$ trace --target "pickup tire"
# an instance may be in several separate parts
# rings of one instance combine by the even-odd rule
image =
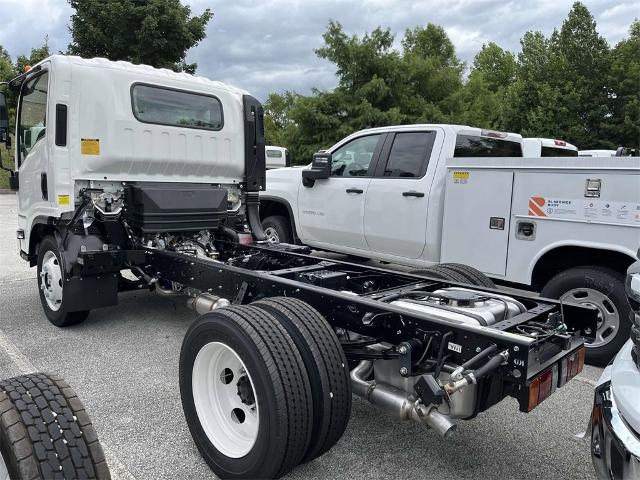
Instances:
[[[261,223],[268,240],[274,243],[293,243],[293,239],[290,222],[286,217],[278,215],[273,215],[265,218]]]
[[[586,359],[588,363],[605,366],[629,338],[631,329],[631,308],[625,293],[624,276],[616,271],[601,266],[585,266],[572,268],[559,273],[550,280],[541,291],[541,296],[579,304],[584,304],[594,306],[599,310],[599,321],[595,341],[586,343]]]
[[[349,421],[351,409],[351,390],[348,363],[340,343],[333,329],[320,313],[305,302],[293,298],[275,297],[252,303],[273,315],[287,331],[298,348],[310,379],[314,407],[313,416],[313,424],[310,443],[302,462],[308,462],[326,453],[341,438]]]
[[[23,479],[109,479],[110,475],[103,451],[94,428],[83,405],[69,385],[58,376],[35,373],[0,381],[0,449],[2,456],[0,467],[2,478]]]
[[[439,265],[439,267],[455,271],[466,277],[470,281],[472,285],[495,289],[497,288],[494,282],[484,274],[478,270],[467,265],[456,263],[444,263]]]
[[[52,236],[46,236],[39,245],[37,261],[37,280],[40,299],[45,315],[52,324],[59,327],[68,327],[82,322],[89,316],[90,310],[69,312],[65,308],[65,297],[64,293],[67,275],[61,259],[61,254],[56,239]]]
[[[480,271],[466,265],[454,263],[444,263],[413,271],[409,273],[420,275],[424,275],[443,280],[476,286],[491,288],[497,288],[492,280],[487,277]]]
[[[217,476],[223,478],[276,478],[284,475],[300,463],[307,451],[311,437],[313,406],[310,383],[302,358],[294,342],[280,322],[262,308],[246,305],[218,309],[200,316],[189,328],[184,338],[180,355],[179,372],[180,393],[184,412],[193,440],[204,459]]]

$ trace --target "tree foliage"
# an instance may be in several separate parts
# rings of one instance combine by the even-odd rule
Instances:
[[[207,8],[200,16],[192,16],[190,7],[181,4],[180,0],[68,0],[75,12],[71,17],[70,31],[72,36],[72,41],[68,48],[68,53],[88,58],[102,57],[114,60],[122,60],[192,73],[197,69],[197,63],[187,64],[185,60],[187,51],[206,37],[205,27],[214,14]]]
[[[611,48],[598,32],[592,15],[582,3],[576,2],[566,18],[550,37],[535,31],[524,33],[517,56],[494,43],[483,44],[469,69],[456,56],[455,48],[442,27],[431,24],[405,31],[398,49],[392,31],[380,27],[361,36],[348,35],[338,22],[330,22],[323,37],[324,45],[315,52],[336,66],[337,86],[331,91],[314,91],[307,97],[289,92],[283,95],[272,93],[266,103],[266,134],[269,142],[288,147],[293,153],[294,162],[308,163],[314,150],[328,147],[336,141],[359,129],[394,124],[427,123],[456,123],[520,133],[524,136],[562,138],[582,148],[613,148],[622,145],[639,147],[640,140],[640,22],[635,21],[630,28],[629,37]]]

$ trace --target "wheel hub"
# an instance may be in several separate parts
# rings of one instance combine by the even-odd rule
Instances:
[[[280,243],[279,237],[277,231],[272,227],[267,227],[264,231],[268,241],[272,243]]]
[[[599,291],[591,288],[578,288],[567,291],[559,300],[594,308],[598,311],[597,331],[594,340],[586,342],[586,346],[591,348],[604,346],[614,339],[620,326],[620,316],[618,310],[611,300],[606,295]]]
[[[61,307],[63,293],[62,272],[60,263],[55,254],[51,251],[47,251],[44,256],[42,261],[40,275],[40,286],[48,306],[51,310],[56,311]]]
[[[258,436],[259,418],[259,404],[251,376],[242,360],[231,347],[220,342],[211,342],[202,347],[195,359],[192,372],[192,383],[194,406],[202,428],[214,447],[228,457],[239,458],[249,454]]]

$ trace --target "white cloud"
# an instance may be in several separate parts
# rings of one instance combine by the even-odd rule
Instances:
[[[336,82],[333,65],[315,56],[313,49],[322,46],[322,35],[330,18],[340,21],[349,33],[361,34],[378,26],[389,27],[400,38],[406,29],[431,22],[444,26],[455,45],[459,56],[469,64],[483,43],[492,41],[511,51],[519,51],[519,39],[527,30],[542,30],[547,36],[562,23],[574,0],[275,0],[233,0],[182,0],[191,5],[194,14],[200,14],[206,7],[214,10],[214,16],[207,29],[207,39],[189,52],[188,60],[198,62],[201,75],[235,84],[252,92],[263,100],[269,92],[291,90],[307,94],[313,86],[323,89],[332,88]],[[14,57],[40,45],[47,33],[52,51],[64,51],[69,42],[68,23],[72,11],[65,0],[0,0],[0,42]],[[632,19],[640,16],[640,0],[584,0],[596,20],[600,33],[612,44],[625,37]]]

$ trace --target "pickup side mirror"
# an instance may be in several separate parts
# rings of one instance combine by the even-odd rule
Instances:
[[[303,185],[306,187],[313,187],[317,179],[329,179],[331,172],[331,167],[332,155],[328,152],[318,152],[313,155],[313,158],[311,168],[302,170],[302,175]]]

